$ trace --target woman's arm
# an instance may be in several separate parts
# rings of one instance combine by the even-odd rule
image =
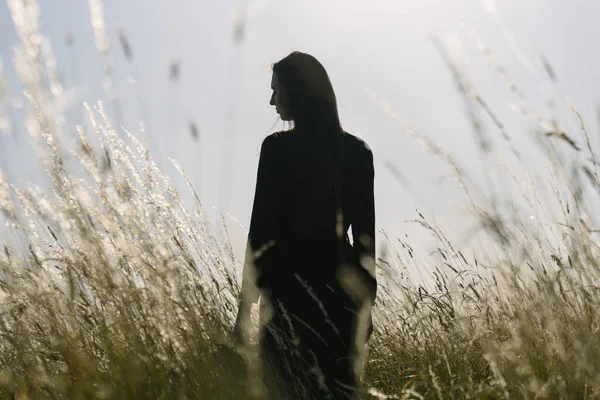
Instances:
[[[256,284],[261,274],[260,255],[271,245],[275,237],[276,223],[276,204],[274,200],[275,190],[275,174],[277,166],[275,162],[277,154],[274,149],[276,136],[270,135],[264,139],[261,149],[257,174],[257,179],[248,237],[243,274],[241,300],[245,304],[258,302],[259,293]]]
[[[373,155],[371,151],[365,143],[366,153],[366,157],[358,174],[357,181],[361,184],[355,199],[356,203],[355,214],[353,217],[352,226],[353,243],[358,255],[360,264],[368,273],[372,279],[369,283],[369,291],[373,301],[376,295],[375,244],[375,216],[374,193],[374,174]]]
[[[270,135],[262,143],[257,174],[257,180],[244,263],[239,307],[233,334],[234,340],[242,344],[247,343],[248,333],[251,327],[250,317],[252,305],[258,301],[260,294],[257,283],[262,271],[260,255],[274,238],[275,234],[276,215],[274,197],[275,183],[274,179],[275,171],[275,161],[276,153],[273,147],[275,137]]]

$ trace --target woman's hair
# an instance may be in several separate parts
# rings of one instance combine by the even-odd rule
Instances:
[[[337,132],[342,131],[338,111],[336,97],[330,79],[323,65],[314,57],[296,50],[273,65],[273,72],[278,74],[279,81],[286,89],[290,111],[296,127],[323,128]]]
[[[295,51],[273,65],[273,72],[278,74],[279,82],[285,87],[289,109],[296,128],[306,133],[316,134],[320,140],[310,142],[310,151],[300,151],[297,156],[302,157],[301,168],[293,168],[290,178],[292,191],[290,206],[294,211],[291,224],[294,231],[310,236],[320,232],[327,236],[328,230],[338,226],[341,202],[341,187],[343,168],[343,143],[344,133],[340,123],[336,97],[329,77],[323,65],[309,54]],[[330,208],[333,203],[336,208]]]

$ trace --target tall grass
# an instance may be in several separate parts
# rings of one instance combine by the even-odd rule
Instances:
[[[232,349],[229,334],[237,308],[241,264],[226,241],[216,234],[190,184],[196,202],[193,212],[185,208],[176,189],[133,135],[114,128],[101,103],[87,109],[87,125],[77,127],[78,139],[68,142],[60,116],[52,106],[53,98],[63,92],[53,63],[48,63],[49,45],[38,30],[36,3],[10,0],[11,10],[20,42],[15,55],[15,67],[27,92],[31,111],[25,125],[37,140],[52,184],[51,192],[32,185],[7,184],[0,172],[0,209],[9,228],[25,239],[26,255],[6,244],[0,254],[0,398],[132,398],[223,399],[246,398],[258,385],[246,371],[254,371],[253,357],[238,357]],[[589,189],[600,189],[589,135],[580,121],[589,154],[570,164],[558,156],[552,140],[562,138],[557,128],[541,142],[547,149],[554,179],[555,199],[540,198],[534,185],[523,188],[523,195],[541,221],[534,228],[520,220],[514,204],[487,201],[472,194],[457,163],[441,148],[433,149],[446,158],[465,190],[471,210],[490,239],[490,256],[480,259],[455,247],[436,226],[421,215],[414,221],[433,234],[438,243],[439,265],[425,264],[406,241],[386,238],[378,265],[380,288],[375,310],[375,329],[363,378],[365,398],[574,398],[597,398],[600,385],[600,310],[598,246],[590,216],[594,205]],[[432,269],[432,283],[410,280],[407,269]],[[486,104],[461,82],[465,99],[481,106]],[[69,151],[81,166],[67,166],[63,152]],[[553,204],[559,204],[560,216],[552,214]],[[548,229],[544,221],[558,221]],[[100,146],[90,145],[92,137]]]

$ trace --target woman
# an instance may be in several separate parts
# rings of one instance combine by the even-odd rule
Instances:
[[[243,339],[248,328],[251,305],[260,298],[260,348],[270,380],[277,389],[279,398],[355,399],[365,345],[371,330],[371,309],[376,293],[375,268],[375,225],[373,187],[374,173],[372,153],[364,141],[343,131],[340,124],[335,95],[326,70],[313,56],[295,51],[273,66],[271,103],[283,121],[293,121],[293,129],[268,136],[262,142],[243,278],[240,306],[233,336]],[[352,226],[353,246],[349,240],[347,230]]]

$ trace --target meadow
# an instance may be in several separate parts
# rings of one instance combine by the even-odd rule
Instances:
[[[71,143],[58,140],[64,127],[51,103],[59,86],[38,29],[27,10],[15,1],[12,11],[20,41],[13,60],[27,94],[31,112],[24,125],[37,140],[52,188],[48,191],[32,184],[8,183],[0,171],[0,209],[3,223],[20,239],[10,244],[6,241],[0,253],[0,399],[236,399],[260,394],[260,386],[252,375],[254,359],[252,352],[236,355],[230,336],[236,312],[242,263],[228,241],[210,221],[191,183],[188,188],[196,200],[193,209],[186,208],[168,176],[157,166],[139,137],[113,125],[102,103],[86,106],[87,122],[77,127],[78,139]],[[541,136],[540,144],[547,152],[554,198],[540,197],[533,182],[515,182],[523,189],[520,196],[536,214],[535,224],[523,221],[511,197],[491,198],[473,194],[451,155],[436,147],[464,191],[468,206],[490,243],[490,254],[481,259],[455,246],[436,225],[419,213],[414,220],[436,238],[439,263],[427,266],[406,239],[381,236],[378,264],[379,295],[374,309],[375,331],[371,339],[363,380],[363,397],[377,399],[538,399],[592,399],[600,397],[600,286],[599,249],[592,215],[600,185],[593,148],[584,121],[580,119],[582,147],[573,160],[559,150],[569,146],[569,138],[557,128]],[[460,73],[449,64],[462,94],[485,109],[485,104],[461,83]],[[431,280],[425,283],[409,277],[411,269],[431,270]],[[78,161],[79,167],[74,171],[63,161],[66,153]],[[186,172],[173,161],[183,177]]]

